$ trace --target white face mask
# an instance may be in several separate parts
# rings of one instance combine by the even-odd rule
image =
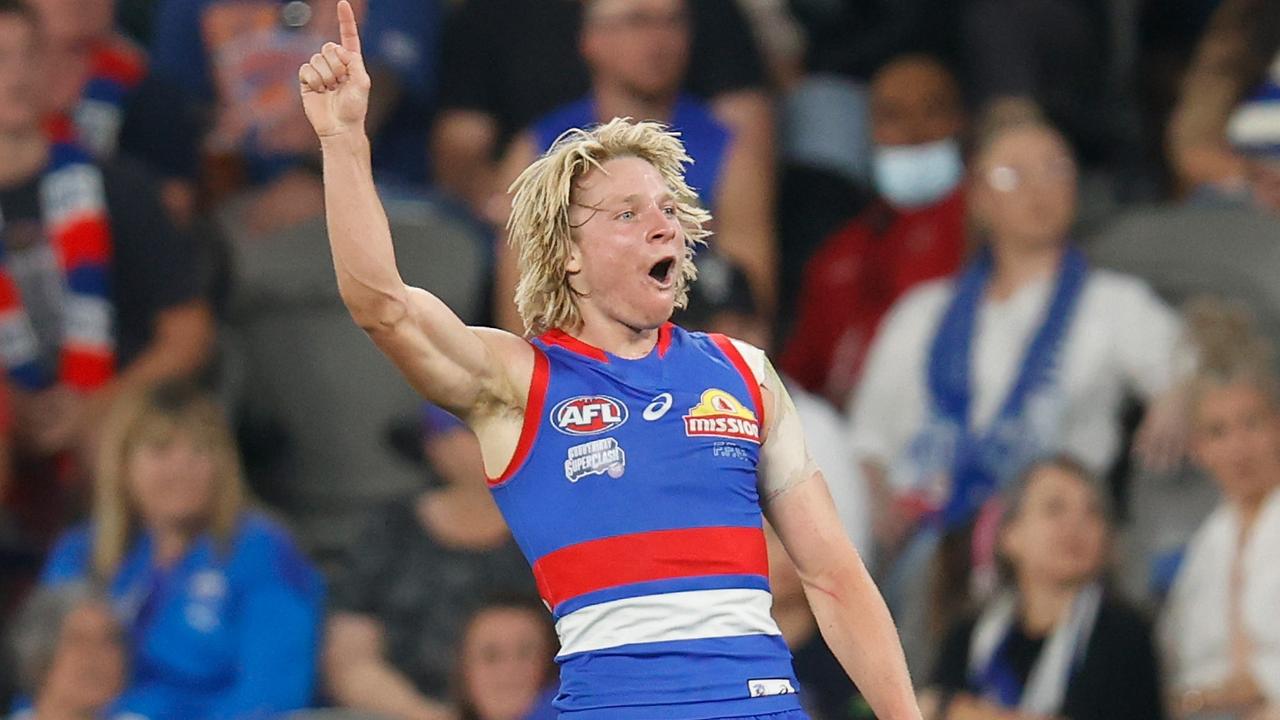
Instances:
[[[918,145],[894,146],[879,146],[874,149],[872,160],[873,177],[876,189],[887,202],[900,209],[914,209],[930,205],[942,199],[958,186],[964,175],[963,161],[958,141],[952,137],[936,142]]]

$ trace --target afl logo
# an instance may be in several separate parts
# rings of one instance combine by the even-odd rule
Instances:
[[[551,412],[550,420],[558,430],[569,435],[582,436],[603,433],[618,427],[625,423],[628,417],[627,407],[620,401],[609,396],[579,396],[562,401],[556,405]]]

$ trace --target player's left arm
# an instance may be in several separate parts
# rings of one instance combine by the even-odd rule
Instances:
[[[759,481],[761,506],[794,563],[824,639],[865,696],[878,717],[887,720],[920,720],[920,715],[897,632],[884,601],[857,552],[842,527],[822,473],[810,455],[794,404],[775,370],[764,359],[761,383],[766,425],[762,448]]]

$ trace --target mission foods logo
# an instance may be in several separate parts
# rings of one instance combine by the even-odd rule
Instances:
[[[579,436],[599,434],[614,429],[626,422],[628,415],[627,407],[619,400],[606,396],[578,396],[561,402],[553,408],[550,419],[556,428],[563,433]]]
[[[689,410],[689,414],[684,416],[686,435],[690,437],[709,436],[760,442],[760,427],[755,414],[727,392],[719,389],[712,388],[704,391],[698,404]]]

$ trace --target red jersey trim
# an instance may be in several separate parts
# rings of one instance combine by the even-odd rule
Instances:
[[[546,344],[559,346],[577,354],[605,363],[611,362],[607,352],[586,342],[572,336],[559,329],[551,329],[537,338]],[[671,322],[666,322],[658,329],[657,350],[659,357],[664,357],[672,342],[672,330],[674,326]]]
[[[738,371],[746,384],[754,405],[761,431],[760,440],[763,444],[766,425],[765,410],[759,380],[756,379],[751,369],[734,344],[727,336],[716,333],[711,333],[707,336],[718,346]]]
[[[579,543],[548,553],[534,563],[533,570],[540,595],[554,608],[566,601],[588,593],[641,582],[690,577],[724,575],[753,575],[768,576],[768,557],[763,531],[756,527],[708,527],[644,532],[605,538]]]
[[[657,351],[660,358],[664,357],[670,347],[672,340],[673,323],[667,322],[660,327],[658,332]]]
[[[605,351],[570,335],[559,329],[552,329],[538,337],[546,344],[559,346],[578,354],[601,362],[608,363],[609,359]]]
[[[535,346],[534,350],[534,366],[525,408],[521,433],[514,454],[502,474],[496,478],[488,478],[488,483],[491,488],[495,488],[507,482],[523,465],[531,451],[542,419],[549,379],[549,362],[544,352]]]

